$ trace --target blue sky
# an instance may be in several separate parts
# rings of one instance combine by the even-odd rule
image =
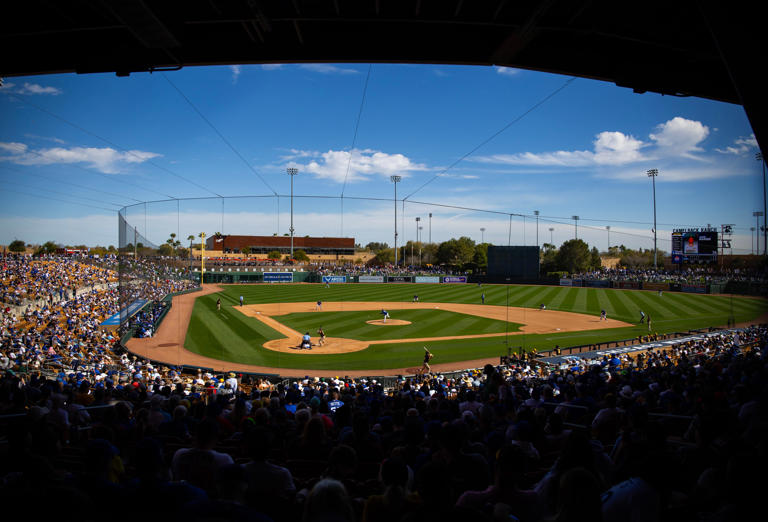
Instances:
[[[192,67],[175,72],[133,75],[123,79],[111,74],[55,75],[5,79],[0,92],[0,245],[18,238],[30,243],[118,244],[116,210],[128,204],[128,219],[153,241],[162,243],[172,231],[182,238],[201,231],[240,234],[287,234],[290,224],[290,180],[284,169],[298,167],[294,188],[296,197],[294,215],[295,235],[353,235],[357,242],[384,241],[393,244],[394,210],[392,202],[353,200],[357,197],[393,198],[392,174],[401,175],[398,210],[399,242],[416,237],[416,217],[421,217],[423,240],[428,238],[428,212],[432,212],[432,239],[438,241],[465,235],[499,244],[536,244],[535,210],[540,211],[539,242],[553,240],[557,245],[576,235],[602,250],[610,243],[651,249],[653,213],[652,186],[646,170],[659,169],[656,185],[659,249],[668,250],[672,227],[735,224],[734,254],[752,251],[753,211],[763,210],[762,173],[754,137],[742,107],[700,99],[641,94],[607,83],[527,71],[491,67],[360,64],[315,64],[311,65]],[[516,214],[511,221],[506,215],[422,204],[433,203]],[[138,204],[145,201],[204,197],[164,203]],[[221,199],[216,196],[271,196],[281,197]],[[578,233],[569,217],[579,215]]]

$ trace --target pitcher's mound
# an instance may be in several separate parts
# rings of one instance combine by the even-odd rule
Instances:
[[[382,318],[377,320],[372,320],[366,321],[367,324],[378,325],[407,325],[412,323],[406,320],[390,319],[385,322]]]

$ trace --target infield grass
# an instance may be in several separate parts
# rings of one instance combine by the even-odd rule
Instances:
[[[520,325],[492,319],[442,310],[421,309],[419,310],[393,310],[390,315],[392,319],[411,321],[406,325],[372,325],[365,322],[371,320],[380,320],[382,315],[377,311],[323,312],[295,313],[273,317],[278,321],[300,332],[308,331],[313,337],[320,325],[328,337],[341,337],[362,340],[378,340],[467,335],[467,331],[476,334],[502,333],[506,331],[518,331]]]
[[[372,370],[421,365],[422,343],[398,343],[373,345],[362,351],[338,355],[294,354],[276,352],[260,347],[264,342],[283,336],[255,318],[248,317],[234,309],[242,295],[246,303],[362,301],[411,301],[416,293],[423,302],[481,303],[480,294],[485,293],[485,304],[537,308],[544,302],[550,310],[561,310],[598,316],[604,308],[609,317],[634,324],[638,322],[640,309],[651,319],[654,332],[665,333],[725,325],[731,314],[737,323],[751,321],[768,312],[768,305],[765,299],[665,292],[662,297],[651,291],[540,286],[495,285],[363,284],[333,284],[328,288],[321,284],[260,284],[223,286],[223,292],[206,295],[196,300],[185,342],[186,349],[213,358],[249,364],[286,368]],[[435,355],[434,363],[476,359],[506,354],[507,347],[546,350],[556,346],[572,346],[633,338],[648,334],[647,325],[584,332],[568,332],[553,334],[522,334],[498,337],[432,342],[429,347]],[[364,328],[366,314],[374,316],[375,312],[316,312],[307,314],[291,314],[274,318],[301,331],[310,331],[313,337],[318,326],[323,326],[329,336],[365,339],[351,335],[352,326]],[[482,323],[462,325],[457,322],[441,323],[446,311],[410,310],[406,312],[436,314],[428,332],[418,337],[483,334]],[[339,315],[331,321],[316,322],[319,314]],[[340,325],[348,320],[352,322],[349,330],[337,329],[335,321]],[[393,327],[365,326],[385,334]],[[392,317],[405,319],[405,309],[391,313]],[[222,311],[217,313],[215,302],[219,296],[222,300]],[[408,319],[419,329],[425,320]],[[484,319],[493,323],[500,323],[503,332],[505,322]],[[409,333],[398,338],[411,338],[417,335]],[[355,313],[364,317],[351,319]],[[509,332],[515,330],[510,323]]]

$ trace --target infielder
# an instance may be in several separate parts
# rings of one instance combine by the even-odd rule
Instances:
[[[318,336],[319,336],[319,340],[318,342],[319,346],[323,346],[325,342],[326,335],[322,327],[320,327],[317,332]]]

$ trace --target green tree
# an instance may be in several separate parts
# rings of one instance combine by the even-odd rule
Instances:
[[[385,242],[370,242],[364,247],[374,253],[378,253],[379,251],[384,250],[389,248],[388,244]]]
[[[592,258],[588,245],[582,240],[576,239],[566,241],[562,244],[556,256],[557,269],[573,273],[585,271],[590,269]]]
[[[383,265],[394,262],[394,249],[390,248],[380,250],[370,262],[371,264],[376,265]]]
[[[12,252],[21,253],[25,252],[26,248],[25,246],[25,242],[21,240],[14,240],[9,244],[8,249],[8,250]]]
[[[473,255],[472,264],[478,269],[484,272],[487,268],[488,261],[487,260],[487,252],[490,245],[489,243],[482,243],[476,245],[475,250]]]
[[[458,239],[451,239],[440,244],[437,251],[437,260],[439,263],[461,267],[471,262],[475,251],[475,242],[470,238],[463,236]]]
[[[599,270],[602,265],[601,258],[598,249],[595,247],[593,247],[590,252],[591,256],[591,261],[590,265],[592,270]]]
[[[302,249],[298,249],[294,251],[294,259],[298,261],[304,261],[306,262],[310,260],[309,257],[306,252]]]
[[[35,253],[38,254],[54,254],[59,247],[54,241],[48,241],[41,245]]]
[[[271,251],[267,254],[267,258],[271,260],[276,260],[280,259],[282,255],[279,251],[275,250],[272,251]]]
[[[173,247],[168,243],[166,243],[159,246],[158,250],[158,254],[162,256],[172,256],[174,253]]]
[[[246,258],[246,260],[251,252],[251,248],[246,246],[242,250],[241,248],[241,253],[245,255]]]

